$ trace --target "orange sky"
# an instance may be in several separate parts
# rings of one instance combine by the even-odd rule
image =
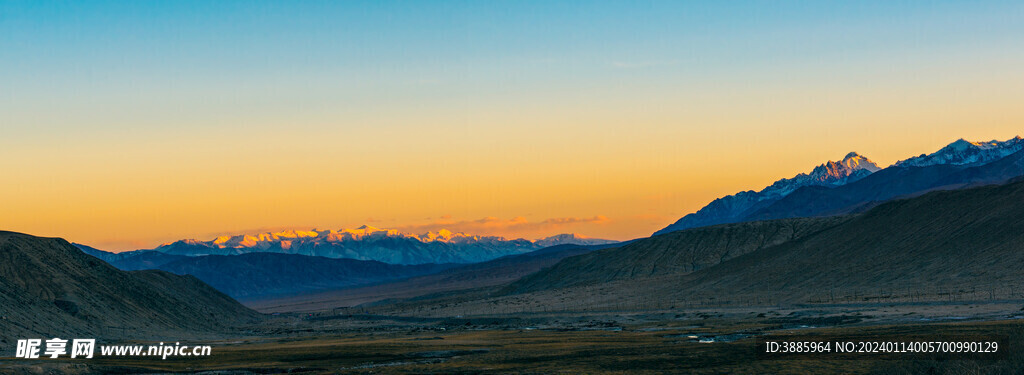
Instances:
[[[82,4],[74,11],[19,3],[0,19],[0,83],[0,229],[63,238],[109,250],[147,249],[168,241],[275,229],[352,228],[365,224],[416,231],[444,227],[473,233],[535,238],[566,232],[620,240],[648,235],[717,197],[764,186],[855,150],[884,166],[903,158],[934,151],[956,139],[1001,140],[1024,134],[1024,29],[1020,4],[923,5],[911,4],[751,4],[747,7],[655,2],[645,8],[609,9],[597,2],[580,9],[549,4],[476,5],[466,10],[386,3],[373,10],[345,2],[243,13],[224,3],[209,3],[210,13],[189,8],[149,11],[141,8],[178,4]]]
[[[479,136],[447,137],[425,132],[402,136],[390,130],[374,128],[363,134],[333,134],[309,137],[300,132],[253,130],[241,136],[170,134],[158,141],[124,144],[109,135],[71,135],[2,150],[6,183],[0,186],[0,196],[7,197],[0,228],[57,237],[114,250],[149,248],[165,241],[284,228],[352,228],[363,224],[416,231],[442,227],[474,233],[533,238],[571,231],[595,237],[626,239],[647,235],[719,196],[746,189],[759,189],[774,180],[807,171],[824,160],[836,160],[854,149],[885,166],[901,158],[935,150],[961,136],[971,139],[1007,139],[1020,133],[1011,126],[961,127],[958,122],[1005,123],[1009,120],[973,112],[959,118],[919,120],[936,126],[899,127],[903,117],[858,127],[853,119],[832,126],[742,127],[725,123],[703,130],[684,127],[640,128],[612,119],[572,122],[592,129],[527,129],[495,135],[502,142]],[[393,141],[356,142],[351,139],[389,139]],[[631,131],[615,131],[616,125]]]

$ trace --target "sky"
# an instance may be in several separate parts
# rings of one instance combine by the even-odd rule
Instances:
[[[884,166],[914,155],[932,152],[955,140],[1005,140],[1024,133],[1024,3],[1017,1],[706,1],[66,1],[0,1],[0,229],[57,237],[114,251],[153,247],[172,240],[285,229],[342,229],[365,225],[414,231],[448,228],[475,234],[536,238],[567,232],[619,240],[646,236],[720,196],[763,187],[855,151]]]

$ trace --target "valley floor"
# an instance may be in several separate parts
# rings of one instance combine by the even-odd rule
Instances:
[[[272,373],[645,373],[864,373],[905,374],[1018,373],[1024,366],[1024,328],[1020,300],[985,303],[939,303],[832,305],[788,307],[713,308],[676,311],[573,313],[540,313],[510,316],[475,316],[440,318],[345,314],[334,312],[272,315],[263,323],[246,328],[244,336],[202,343],[213,346],[213,356],[200,358],[153,360],[122,358],[96,358],[89,360],[25,360],[0,359],[0,372],[9,373],[215,373],[219,374]],[[777,357],[762,354],[764,340],[794,341],[841,340],[882,341],[966,339],[999,340],[1001,353],[974,360],[874,355]]]

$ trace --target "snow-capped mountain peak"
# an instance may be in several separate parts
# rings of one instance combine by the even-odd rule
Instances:
[[[839,164],[850,170],[866,169],[872,172],[875,172],[881,169],[878,165],[867,158],[855,152],[849,152]]]
[[[458,236],[467,236],[463,233],[453,233],[452,231],[445,229],[441,229],[436,232],[431,231],[418,236],[420,240],[425,242],[430,241],[450,241],[453,237]]]
[[[920,167],[945,164],[952,165],[973,165],[984,164],[1004,157],[1024,149],[1024,141],[1018,136],[1005,141],[972,142],[961,138],[951,143],[939,150],[931,154],[924,154],[898,162],[894,165],[902,167]]]
[[[856,152],[850,152],[840,161],[829,161],[816,167],[809,173],[802,173],[790,178],[781,179],[759,191],[745,191],[716,199],[696,212],[686,215],[675,223],[657,232],[657,234],[683,229],[718,224],[735,222],[753,210],[781,199],[800,188],[810,186],[840,186],[857,181],[881,169],[877,164]]]
[[[855,152],[850,152],[840,161],[829,161],[816,167],[808,174],[802,173],[792,178],[785,178],[777,181],[759,192],[765,198],[775,198],[787,195],[798,188],[806,186],[836,186],[845,184],[862,178],[881,169],[880,167],[869,159]]]

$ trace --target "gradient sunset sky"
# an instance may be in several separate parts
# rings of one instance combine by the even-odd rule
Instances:
[[[568,231],[615,240],[646,236],[720,196],[763,187],[855,150],[883,166],[911,156],[934,151],[954,140],[1003,140],[1024,134],[1024,6],[1023,2],[809,1],[619,1],[336,1],[110,1],[0,1],[0,229],[63,238],[109,250],[151,248],[166,241],[291,228],[350,229],[364,224],[417,232],[444,227],[471,233],[536,238]]]

